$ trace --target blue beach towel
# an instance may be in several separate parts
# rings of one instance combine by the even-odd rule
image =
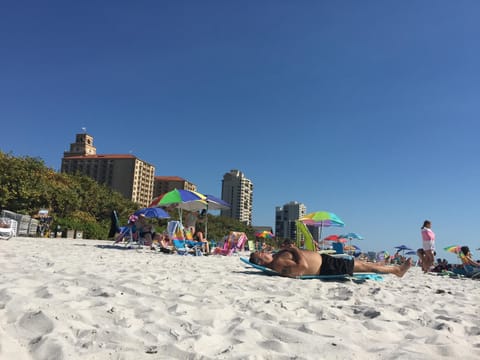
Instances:
[[[346,279],[353,278],[359,280],[366,280],[366,279],[378,281],[382,281],[384,279],[381,275],[374,273],[354,273],[353,276],[347,274],[343,275],[304,275],[295,278],[300,279],[316,279],[327,280],[342,279]],[[240,260],[249,265],[259,270],[260,270],[266,274],[274,276],[281,276],[278,272],[263,266],[252,263],[246,258],[241,257]]]

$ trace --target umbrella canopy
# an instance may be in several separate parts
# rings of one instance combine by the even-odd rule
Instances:
[[[410,250],[414,250],[410,248],[405,245],[401,245],[393,247],[400,251]]]
[[[150,207],[148,208],[143,208],[138,210],[133,214],[137,216],[142,215],[143,215],[148,218],[154,218],[165,219],[170,218],[170,215],[164,210],[160,208],[156,207]]]
[[[339,217],[333,213],[326,211],[319,211],[311,213],[309,213],[298,220],[306,225],[310,225],[313,226],[320,227],[319,237],[320,239],[323,227],[327,227],[332,226],[343,227],[345,224]]]
[[[324,238],[324,241],[328,241],[337,242],[346,243],[347,241],[347,239],[340,236],[341,235],[336,235],[332,234],[334,235],[330,235]]]
[[[444,250],[450,252],[457,254],[460,252],[461,248],[461,246],[457,245],[453,245],[451,246],[445,247]]]
[[[349,233],[340,235],[338,235],[342,238],[344,238],[350,240],[354,239],[359,240],[363,240],[364,238],[360,235],[356,233],[352,232]]]
[[[209,209],[214,210],[218,210],[227,209],[231,207],[231,205],[225,201],[219,198],[209,194],[205,195],[206,199],[205,200],[207,213]],[[209,239],[208,238],[208,216],[206,217],[205,226],[205,238]]]
[[[403,255],[406,250],[414,250],[410,248],[405,245],[401,245],[393,247],[397,249],[397,253],[401,251]]]
[[[209,209],[214,210],[218,210],[227,209],[231,208],[231,205],[225,201],[219,198],[212,195],[206,194],[205,197],[206,197],[205,201],[207,202],[208,208]]]
[[[162,194],[154,198],[148,206],[149,207],[154,207],[158,206],[159,201],[162,199],[165,194]]]
[[[311,225],[319,227],[336,226],[343,227],[345,224],[339,217],[333,213],[326,211],[316,211],[318,212],[309,213],[298,220],[302,222],[307,225]]]
[[[274,234],[273,234],[270,232],[265,230],[265,231],[255,233],[255,236],[259,238],[267,239],[271,239],[274,238]]]
[[[416,255],[416,252],[414,251],[409,251],[404,254],[408,255]]]
[[[162,195],[160,200],[158,202],[157,206],[161,206],[178,205],[195,201],[203,201],[207,198],[205,196],[199,193],[193,191],[181,189],[174,189]]]

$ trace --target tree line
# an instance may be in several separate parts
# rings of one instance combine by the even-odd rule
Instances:
[[[60,173],[51,168],[47,167],[42,159],[28,156],[18,157],[0,151],[0,210],[7,210],[34,217],[40,209],[48,209],[52,220],[52,228],[82,230],[85,238],[98,239],[108,239],[112,211],[116,210],[121,226],[126,223],[129,215],[141,207],[117,192],[85,175]],[[210,239],[220,240],[231,231],[244,231],[251,240],[255,237],[253,228],[234,219],[208,214],[208,235]],[[155,224],[156,231],[164,231],[168,220],[157,220]],[[173,220],[178,219],[178,212],[169,212]]]

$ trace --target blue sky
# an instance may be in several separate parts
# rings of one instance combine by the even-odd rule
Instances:
[[[480,42],[479,3],[475,1],[177,1],[144,1],[135,3],[119,0],[98,2],[32,1],[3,2],[0,6],[0,115],[3,133],[0,149],[18,156],[28,155],[42,158],[48,166],[59,170],[62,155],[84,126],[93,137],[98,154],[131,153],[155,166],[157,175],[178,175],[196,184],[200,192],[220,195],[223,174],[237,168],[255,183],[253,225],[274,225],[275,207],[295,200],[305,204],[308,211],[325,210],[336,213],[346,224],[346,229],[325,229],[324,234],[348,231],[360,233],[366,239],[357,245],[365,249],[393,251],[394,246],[404,244],[414,248],[420,247],[420,225],[428,218],[437,236],[437,248],[458,243],[480,248],[478,231],[480,170],[479,164],[480,96]],[[438,256],[455,259],[440,249]]]

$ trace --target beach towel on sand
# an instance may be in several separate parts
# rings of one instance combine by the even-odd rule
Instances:
[[[367,280],[366,279],[378,281],[382,281],[384,279],[381,275],[374,273],[354,273],[353,276],[347,274],[343,275],[304,275],[295,278],[300,279],[319,279],[323,280],[348,279]],[[278,272],[263,266],[252,263],[246,258],[241,257],[240,260],[249,265],[269,275],[276,275],[281,276]]]

